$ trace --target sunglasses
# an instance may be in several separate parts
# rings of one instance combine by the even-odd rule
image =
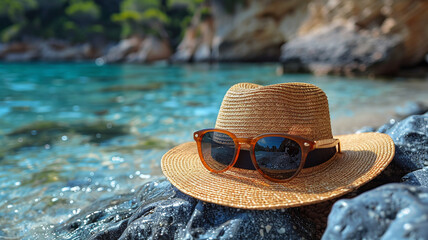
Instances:
[[[339,139],[328,139],[313,141],[303,138],[299,136],[283,134],[263,134],[253,138],[238,138],[232,133],[228,131],[220,129],[204,129],[195,132],[193,136],[196,141],[200,158],[204,166],[210,171],[216,173],[224,172],[233,167],[253,170],[257,170],[264,178],[274,182],[283,182],[288,181],[295,177],[302,169],[317,166],[331,159],[337,152],[341,152]]]

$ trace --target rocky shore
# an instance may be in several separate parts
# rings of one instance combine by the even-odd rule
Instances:
[[[88,43],[78,44],[71,44],[66,41],[51,39],[52,40],[30,39],[26,39],[28,40],[3,44],[0,43],[0,60],[7,62],[18,62],[41,61],[76,61],[94,59],[101,54],[101,50]]]
[[[55,227],[52,233],[57,237],[65,238],[116,239],[258,239],[320,239],[424,239],[428,234],[426,226],[428,219],[428,131],[428,113],[421,115],[413,115],[394,123],[388,123],[375,130],[390,135],[396,146],[395,156],[389,167],[379,176],[359,189],[338,199],[318,204],[295,208],[265,211],[241,210],[203,202],[181,193],[164,178],[155,179],[142,185],[136,192],[96,202],[90,207],[85,209],[62,224]],[[367,127],[359,132],[370,131]]]
[[[281,63],[280,73],[308,72],[318,74],[359,75],[394,75],[401,69],[416,67],[418,76],[427,77],[428,29],[425,24],[428,20],[428,2],[420,0],[369,1],[323,0],[285,1],[277,0],[254,0],[225,2],[218,0],[214,0],[202,6],[196,11],[177,48],[172,48],[168,37],[136,36],[124,39],[117,43],[93,43],[73,44],[65,41],[32,39],[4,44],[0,44],[0,60],[8,62],[24,61],[66,61],[97,60],[98,64],[121,62],[146,63],[162,60],[177,62],[207,62],[254,61],[277,61]]]
[[[75,44],[65,41],[53,39],[48,40],[34,39],[29,39],[25,41],[6,44],[0,44],[0,60],[7,62],[18,62],[41,61],[53,62],[58,61],[96,61],[97,64],[122,62],[133,63],[149,63],[154,61],[165,60],[169,59],[172,53],[171,48],[166,40],[161,40],[154,37],[148,37],[144,38],[135,36],[130,38],[121,40],[119,43],[103,43],[97,44],[91,43]]]

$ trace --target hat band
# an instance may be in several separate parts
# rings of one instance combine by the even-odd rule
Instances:
[[[336,153],[337,152],[336,147],[331,147],[333,148],[317,149],[316,149],[308,153],[304,167],[304,168],[308,168],[317,166],[331,159]],[[239,155],[237,161],[233,167],[251,170],[256,170],[252,162],[251,157],[250,151],[248,150],[241,149],[239,153]]]

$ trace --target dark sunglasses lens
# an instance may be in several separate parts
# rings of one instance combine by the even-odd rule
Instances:
[[[206,164],[211,168],[216,171],[220,171],[226,169],[233,162],[235,155],[235,144],[232,138],[228,135],[223,133],[217,132],[208,132],[203,135],[201,143],[201,148],[203,157]]]
[[[256,161],[260,169],[268,176],[275,179],[283,180],[287,179],[291,177],[295,174],[299,167],[301,162],[302,156],[301,149],[298,143],[290,139],[285,138],[281,137],[264,137],[257,141],[254,149]]]

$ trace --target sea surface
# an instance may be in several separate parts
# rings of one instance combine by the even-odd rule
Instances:
[[[108,65],[98,66],[92,63],[56,64],[48,63],[4,64],[0,66],[0,239],[31,239],[43,236],[56,225],[65,221],[95,201],[107,198],[117,194],[133,192],[146,181],[162,174],[160,167],[161,156],[170,148],[184,142],[192,141],[192,131],[213,127],[223,97],[229,87],[240,82],[250,82],[264,85],[287,82],[305,82],[315,84],[323,89],[329,99],[334,134],[350,133],[363,126],[380,124],[394,117],[395,109],[412,101],[427,102],[428,80],[401,79],[377,79],[333,77],[329,76],[321,77],[309,75],[289,75],[279,76],[275,74],[276,64],[164,65]]]

